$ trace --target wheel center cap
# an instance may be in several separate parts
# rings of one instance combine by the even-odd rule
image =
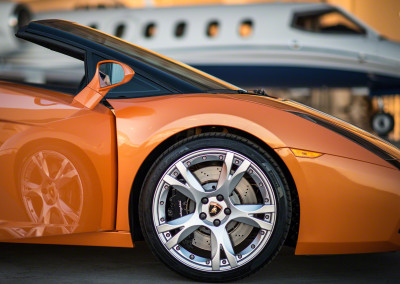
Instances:
[[[209,202],[206,204],[202,204],[200,210],[206,214],[206,219],[205,217],[203,221],[207,224],[212,225],[215,220],[218,219],[222,223],[226,222],[229,219],[224,210],[229,207],[225,201],[219,201],[215,196],[213,197],[208,198]]]
[[[210,217],[214,217],[218,215],[218,214],[222,212],[223,207],[219,204],[215,202],[211,202],[209,206],[209,213]]]

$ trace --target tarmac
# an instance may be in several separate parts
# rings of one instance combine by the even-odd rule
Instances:
[[[123,248],[67,246],[20,244],[0,244],[0,283],[151,283],[195,283],[171,271],[155,258],[143,242],[139,242],[134,249]],[[319,256],[295,256],[293,249],[284,247],[274,260],[256,273],[235,283],[392,283],[400,283],[400,252],[368,254]]]

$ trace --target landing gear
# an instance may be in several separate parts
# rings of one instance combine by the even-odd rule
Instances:
[[[394,118],[391,114],[384,112],[383,107],[383,102],[382,98],[378,98],[378,107],[379,109],[377,113],[372,116],[371,120],[371,124],[372,128],[378,135],[382,137],[386,137],[394,128],[395,122],[394,123]]]

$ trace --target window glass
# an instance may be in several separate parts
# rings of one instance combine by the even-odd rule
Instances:
[[[116,27],[115,32],[115,36],[121,38],[124,36],[125,28],[125,24],[120,24]]]
[[[242,37],[248,37],[252,34],[253,30],[253,22],[250,20],[246,20],[242,21],[239,27],[239,35]]]
[[[32,43],[27,43],[27,48],[32,48],[35,54],[46,54],[47,62],[39,62],[33,58],[30,60],[21,61],[19,55],[4,58],[4,64],[0,64],[0,80],[12,81],[13,82],[27,84],[38,87],[61,92],[70,94],[74,94],[78,93],[82,85],[86,86],[86,80],[84,80],[85,70],[85,66],[83,58],[74,58]]]
[[[175,34],[176,37],[180,37],[184,36],[186,27],[186,23],[184,22],[180,22],[176,25]]]
[[[216,21],[212,21],[207,25],[206,34],[207,36],[212,38],[217,36],[219,32],[219,23]]]
[[[113,88],[107,93],[106,98],[131,98],[135,97],[154,96],[158,95],[169,94],[170,92],[157,84],[148,80],[142,76],[136,73],[132,79],[127,83]]]
[[[156,30],[156,24],[154,23],[150,23],[146,25],[144,31],[144,36],[147,38],[151,38],[155,36]]]
[[[304,13],[295,15],[294,27],[307,31],[320,33],[339,34],[365,34],[365,30],[360,26],[339,11],[335,10],[330,10],[326,11],[317,11],[308,13]]]

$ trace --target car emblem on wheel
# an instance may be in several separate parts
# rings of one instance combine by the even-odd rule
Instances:
[[[222,206],[217,203],[213,202],[211,202],[209,208],[209,213],[211,217],[213,217],[217,215],[221,212],[222,208]]]

